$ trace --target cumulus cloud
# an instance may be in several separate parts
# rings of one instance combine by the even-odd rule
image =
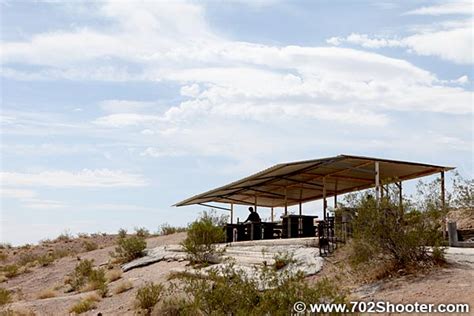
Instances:
[[[76,172],[58,170],[33,173],[9,172],[0,172],[0,181],[4,186],[11,187],[25,187],[38,186],[63,188],[72,187],[96,187],[100,188],[123,187],[139,187],[147,185],[147,182],[143,176],[139,174],[129,173],[120,170],[98,169],[91,170],[87,169]]]

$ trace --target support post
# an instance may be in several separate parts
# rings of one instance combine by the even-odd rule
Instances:
[[[336,179],[335,182],[334,197],[334,209],[338,208],[337,207],[337,193],[338,179]]]
[[[232,202],[230,205],[230,215],[231,213],[230,218],[230,223],[233,224],[233,213],[234,207],[232,206],[234,206]]]
[[[327,218],[326,210],[327,210],[326,192],[326,177],[323,177],[323,216],[324,220],[328,219]]]
[[[441,202],[442,210],[445,211],[445,175],[444,171],[441,171]]]
[[[286,216],[288,212],[288,208],[287,197],[287,188],[285,185],[285,206],[284,215]]]
[[[302,201],[301,203],[302,197],[302,187],[300,190],[300,194],[299,209],[299,216],[303,215],[302,214]]]
[[[375,179],[376,197],[376,202],[378,206],[380,202],[380,176],[379,167],[379,163],[377,160],[375,163]]]
[[[444,171],[445,170],[441,171],[441,200],[442,212],[444,212],[446,211],[445,206],[446,208],[445,201],[445,175]],[[443,234],[445,238],[446,236],[448,227],[447,226],[447,220],[446,216],[444,216],[443,221]]]
[[[257,194],[255,194],[254,205],[254,211],[257,212]]]
[[[275,208],[271,207],[271,222],[275,221],[274,220],[274,209]]]
[[[401,180],[398,184],[399,194],[399,206],[400,212],[402,215],[404,211],[403,208],[403,199],[402,186],[402,182]]]

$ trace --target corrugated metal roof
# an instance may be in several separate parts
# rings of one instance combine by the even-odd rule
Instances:
[[[326,190],[326,197],[367,189],[375,186],[375,171],[374,166],[375,162],[379,162],[380,176],[382,183],[388,183],[417,178],[440,172],[455,169],[451,167],[440,166],[421,163],[348,155],[340,155],[334,157],[278,164],[252,175],[226,185],[194,196],[175,204],[175,206],[181,206],[212,202],[262,206],[267,207],[282,207],[286,202],[288,206],[323,198],[323,182],[325,182]]]

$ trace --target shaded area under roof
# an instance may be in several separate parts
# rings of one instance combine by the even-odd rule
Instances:
[[[194,196],[178,203],[173,206],[183,206],[210,202],[249,205],[256,205],[264,207],[279,207],[290,206],[323,198],[323,187],[326,187],[326,197],[362,190],[375,187],[375,163],[379,162],[380,181],[384,184],[419,178],[455,168],[449,167],[410,162],[349,155],[339,155],[334,157],[278,164],[262,171],[226,185]]]

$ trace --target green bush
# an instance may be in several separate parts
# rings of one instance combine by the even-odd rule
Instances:
[[[115,248],[115,252],[113,256],[123,263],[129,262],[135,259],[142,257],[146,248],[146,242],[143,238],[136,236],[132,236],[124,238],[119,238],[117,247]]]
[[[93,265],[93,261],[85,259],[78,263],[75,268],[72,274],[66,279],[65,283],[71,286],[72,291],[77,291],[83,289],[85,285],[87,285],[86,290],[95,290],[103,297],[107,296],[108,290],[107,283],[107,279],[105,275],[105,270],[101,268],[94,269]]]
[[[25,252],[27,253],[22,253],[19,257],[18,263],[20,266],[24,266],[30,263],[32,263],[39,259],[38,255],[35,254],[31,252]]]
[[[3,288],[0,288],[0,306],[6,305],[12,301],[11,293],[12,292],[8,290]]]
[[[383,199],[378,207],[375,200],[369,195],[362,199],[357,207],[357,216],[353,222],[353,234],[352,249],[350,257],[351,263],[355,266],[364,266],[369,269],[373,264],[377,265],[384,262],[391,266],[396,270],[414,267],[428,266],[442,260],[442,233],[440,223],[441,212],[433,210],[422,212],[413,209],[403,212],[394,204],[387,199]],[[436,261],[428,250],[428,246],[433,246],[437,251]]]
[[[162,224],[158,230],[158,235],[165,236],[163,235],[168,235],[181,232],[184,232],[188,229],[185,227],[178,227],[170,226],[169,224],[165,223],[163,224]]]
[[[107,278],[106,278],[104,269],[100,268],[91,271],[88,277],[88,283],[90,287],[91,290],[96,290],[98,294],[102,297],[106,297],[108,293]]]
[[[161,298],[163,293],[164,287],[160,284],[155,284],[150,282],[138,289],[136,296],[136,300],[135,304],[136,308],[140,309],[145,311],[146,315],[150,315],[153,309],[158,302]]]
[[[296,262],[295,261],[292,255],[286,252],[285,253],[281,253],[275,254],[273,258],[274,260],[274,266],[275,270],[280,270],[292,263]]]
[[[96,308],[96,302],[100,299],[97,297],[93,296],[89,296],[79,301],[71,307],[69,311],[70,313],[81,314]]]
[[[98,249],[98,244],[92,241],[87,241],[87,240],[83,242],[83,246],[84,248],[87,252],[92,251]]]
[[[162,304],[161,314],[194,315],[291,315],[293,311],[293,304],[298,301],[302,301],[308,304],[321,302],[328,303],[345,303],[345,295],[332,283],[325,279],[312,285],[306,282],[302,274],[293,275],[264,266],[261,271],[261,278],[257,280],[248,278],[246,273],[230,264],[218,269],[214,268],[209,270],[206,276],[180,274],[175,276],[178,280],[171,289],[171,293],[184,293],[184,296],[170,295]],[[261,284],[265,285],[263,290]]]
[[[76,266],[72,274],[66,279],[65,283],[70,285],[72,290],[75,291],[79,290],[80,288],[84,286],[87,281],[93,270],[93,262],[94,261],[85,259],[86,260],[81,260]]]
[[[20,274],[20,270],[18,265],[13,264],[11,265],[7,265],[1,268],[7,278],[12,278]]]
[[[218,218],[206,212],[204,212],[199,219],[189,225],[186,239],[181,243],[184,249],[188,254],[192,263],[209,263],[212,258],[218,253],[215,243],[220,243],[225,241],[225,234],[223,228],[219,226],[222,222],[222,218]]]
[[[55,259],[54,255],[50,254],[47,254],[40,256],[37,260],[40,266],[45,267],[50,265],[53,263]]]
[[[122,228],[120,228],[118,232],[118,237],[119,239],[123,239],[127,237],[127,230]]]
[[[137,237],[144,238],[146,238],[150,236],[149,230],[143,227],[140,228],[136,227],[135,228],[135,232]]]

